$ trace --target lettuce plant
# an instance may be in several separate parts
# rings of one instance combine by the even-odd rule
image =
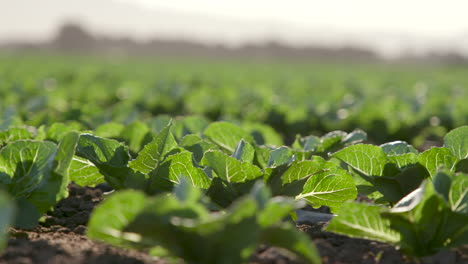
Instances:
[[[296,206],[295,200],[284,197],[271,198],[269,190],[259,183],[255,185],[250,193],[238,199],[228,209],[217,212],[211,212],[206,206],[206,199],[200,190],[189,183],[190,179],[181,176],[181,181],[170,194],[161,194],[154,197],[147,197],[144,193],[134,190],[117,191],[95,209],[88,225],[88,236],[93,239],[101,240],[114,245],[149,251],[153,255],[170,257],[183,259],[187,263],[228,263],[236,264],[246,262],[259,244],[264,244],[284,248],[296,254],[308,263],[320,263],[319,255],[306,234],[299,232],[291,223],[282,221]]]
[[[389,202],[391,205],[395,203],[418,187],[424,179],[431,178],[434,176],[438,168],[442,166],[454,172],[468,172],[468,126],[464,126],[453,130],[446,134],[443,147],[435,147],[420,153],[413,147],[405,142],[399,141],[387,143],[380,146],[361,144],[353,145],[345,148],[332,154],[333,157],[343,162],[354,177],[359,193],[367,195],[371,198],[377,199],[377,202]]]
[[[180,182],[180,174],[188,177],[192,185],[205,190],[217,206],[226,207],[238,198],[249,192],[255,182],[260,179],[270,187],[274,195],[284,195],[306,200],[313,206],[328,205],[335,211],[343,201],[355,198],[357,193],[352,177],[337,165],[317,156],[311,156],[310,160],[298,159],[298,152],[288,147],[272,148],[257,145],[251,135],[235,125],[225,122],[213,122],[203,131],[202,136],[195,134],[184,135],[179,145],[172,134],[170,124],[162,128],[158,134],[132,159],[128,148],[125,144],[115,140],[102,138],[91,134],[81,134],[77,149],[77,155],[73,160],[71,166],[72,179],[79,184],[94,184],[105,180],[116,189],[132,188],[142,190],[149,194],[168,192]]]
[[[0,190],[0,251],[4,248],[6,244],[7,236],[8,229],[12,223],[14,219],[15,209],[14,203],[9,195],[3,191]]]
[[[381,207],[383,206],[351,202],[343,204],[337,216],[330,223],[325,230],[349,236],[375,240],[390,243],[398,247],[405,253],[419,257],[434,254],[441,250],[457,247],[468,243],[468,175],[462,173],[456,174],[449,171],[441,171],[436,174],[433,181],[424,181],[420,187],[406,196],[391,208]]]
[[[61,199],[68,195],[67,188],[69,181],[68,170],[73,157],[78,140],[79,135],[75,132],[68,132],[62,139],[58,145],[52,142],[47,141],[27,140],[19,140],[11,142],[0,149],[0,187],[10,194],[15,201],[17,206],[17,214],[15,220],[15,225],[22,228],[31,228],[35,226],[42,215],[49,210]]]

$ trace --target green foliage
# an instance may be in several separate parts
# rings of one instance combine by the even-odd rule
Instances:
[[[130,163],[130,167],[134,169],[143,173],[148,173],[157,168],[157,167],[166,154],[177,146],[177,144],[170,131],[171,126],[169,125],[162,129],[158,134],[150,143],[145,146],[142,151],[138,153],[138,157]]]
[[[89,134],[81,134],[79,140],[77,151],[77,155],[92,162],[99,171],[100,174],[94,174],[99,177],[101,173],[107,182],[112,186],[117,189],[134,187],[135,188],[144,188],[145,177],[146,176],[133,170],[128,166],[128,163],[131,158],[127,146],[115,140],[102,138]]]
[[[248,193],[256,179],[261,178],[273,191],[274,195],[284,195],[304,199],[314,206],[329,206],[335,211],[342,202],[356,197],[356,190],[351,176],[347,172],[336,165],[317,156],[311,156],[312,161],[297,162],[298,152],[284,146],[275,149],[257,144],[248,133],[242,131],[239,127],[227,122],[216,122],[207,126],[205,130],[201,131],[203,126],[198,127],[198,134],[187,134],[177,141],[171,132],[174,126],[170,124],[160,129],[153,139],[138,152],[134,160],[126,144],[117,140],[103,138],[90,134],[81,134],[77,150],[77,156],[73,157],[70,171],[72,179],[80,185],[95,185],[106,181],[116,189],[134,188],[142,190],[149,194],[156,194],[162,192],[170,192],[180,181],[180,177],[188,177],[193,186],[204,189],[213,202],[222,207],[227,207],[236,199]],[[312,163],[313,170],[294,167],[307,166]],[[192,129],[196,131],[196,126],[192,124]],[[239,139],[234,147],[233,141]],[[346,144],[354,142],[345,140]],[[339,140],[344,133],[334,133],[341,135]],[[331,138],[331,134],[324,138]]]
[[[342,206],[338,214],[327,227],[326,230],[346,235],[380,241],[394,244],[410,255],[423,256],[434,254],[440,250],[452,248],[468,243],[468,216],[466,208],[468,204],[467,191],[468,174],[456,174],[447,171],[437,173],[434,183],[426,181],[417,189],[406,196],[390,209],[383,207],[372,205],[353,203],[347,203]]]
[[[15,219],[15,225],[22,228],[31,228],[35,226],[42,214],[49,210],[61,199],[68,195],[67,188],[69,181],[68,168],[70,167],[78,140],[78,133],[74,132],[68,132],[62,138],[58,146],[54,143],[45,141],[19,140],[11,143],[4,147],[0,151],[0,186],[4,189],[16,200],[17,206],[17,216]]]
[[[468,156],[468,139],[466,135],[468,134],[468,126],[464,126],[453,130],[446,134],[444,138],[444,147],[448,148],[452,153],[455,156],[460,159],[466,159]]]
[[[69,169],[69,176],[72,181],[81,186],[88,186],[93,187],[97,185],[105,182],[105,178],[100,172],[98,168],[90,161],[88,159],[82,158],[78,156],[74,156]]]
[[[357,191],[351,176],[344,170],[332,163],[324,161],[324,160],[315,156],[313,161],[305,161],[295,164],[285,172],[288,176],[291,174],[290,169],[296,170],[292,174],[308,177],[301,193],[296,198],[301,198],[307,200],[312,205],[317,207],[325,205],[329,207],[333,211],[337,210],[342,204],[345,201],[353,199],[357,196]],[[281,177],[285,177],[284,173]]]
[[[7,239],[8,229],[13,222],[14,221],[15,213],[15,207],[13,201],[8,194],[1,190],[0,191],[0,253],[6,245]]]
[[[395,142],[387,143],[380,146],[361,144],[350,146],[331,155],[343,162],[348,166],[348,170],[353,174],[359,192],[375,199],[379,202],[386,202],[395,203],[419,186],[424,179],[430,177],[430,171],[420,163],[423,160],[415,148],[405,142],[397,141]],[[433,164],[428,162],[429,166]]]
[[[233,157],[228,156],[220,151],[210,151],[205,153],[202,163],[208,166],[213,169],[217,176],[228,183],[235,182],[243,182],[254,179],[262,175],[262,171],[257,167],[248,162],[244,162]]]
[[[230,154],[234,152],[237,145],[242,139],[248,142],[253,142],[253,137],[249,133],[245,131],[241,128],[233,124],[225,122],[216,122],[209,125],[204,132],[204,135],[212,142],[216,144],[226,151]]]
[[[390,227],[391,225],[390,220],[382,217],[381,212],[389,210],[381,206],[352,202],[348,202],[343,204],[336,217],[335,216],[325,230],[348,236],[373,240],[390,243],[397,243],[401,240],[401,235]]]
[[[359,130],[349,133],[334,131],[321,137],[311,136],[296,139],[292,146],[260,145],[258,137],[231,123],[219,122],[197,124],[200,118],[178,118],[163,127],[159,120],[157,133],[153,133],[145,123],[133,122],[127,127],[120,127],[112,122],[98,131],[116,139],[99,137],[92,131],[80,134],[71,130],[76,127],[58,123],[50,127],[32,128],[12,128],[1,133],[4,146],[0,150],[0,185],[15,199],[17,210],[13,225],[24,228],[33,228],[41,216],[67,194],[66,188],[70,180],[84,186],[106,182],[116,189],[137,189],[112,196],[97,215],[89,230],[90,236],[121,246],[148,250],[153,253],[169,255],[197,263],[215,263],[220,260],[230,263],[244,262],[260,242],[286,248],[311,261],[317,261],[314,249],[307,245],[307,239],[287,223],[277,224],[295,208],[293,200],[304,200],[313,207],[327,206],[338,215],[326,229],[335,232],[395,244],[408,254],[419,256],[433,254],[439,250],[456,247],[467,242],[468,192],[468,162],[463,153],[465,126],[451,131],[444,137],[444,147],[432,148],[421,153],[408,143],[401,141],[390,142],[382,145],[356,144],[365,139],[365,133]],[[357,196],[358,192],[375,199],[377,203],[395,205],[391,208],[348,202]],[[102,225],[105,211],[121,214],[120,219],[107,226]],[[230,250],[226,249],[229,235],[233,237]],[[194,245],[201,239],[208,241],[206,245]],[[172,239],[180,236],[185,238],[184,243]],[[268,188],[259,187],[255,182],[263,182]],[[237,237],[241,232],[247,232],[249,236]],[[154,199],[145,195],[157,195]]]
[[[320,263],[319,255],[305,234],[301,233],[289,224],[281,221],[295,206],[293,200],[286,198],[276,198],[272,199],[267,189],[257,184],[250,193],[238,200],[231,206],[221,213],[211,213],[201,201],[202,197],[201,192],[183,180],[174,190],[173,194],[164,194],[149,198],[137,191],[124,191],[116,193],[97,207],[89,222],[88,236],[114,245],[149,250],[154,254],[158,253],[184,259],[188,263],[242,263],[246,261],[260,243],[272,245],[287,249],[295,253],[309,263]]]
[[[367,134],[363,131],[358,129],[348,134],[348,133],[341,131],[333,131],[328,133],[321,137],[311,136],[304,137],[296,136],[296,139],[292,146],[298,153],[302,159],[308,159],[312,155],[319,155],[325,157],[330,153],[341,149],[347,146],[363,142],[367,139]]]
[[[14,128],[14,127],[2,132],[1,130],[0,135],[0,147],[2,147],[8,144],[9,143],[19,140],[29,139],[33,139],[33,133],[32,133],[26,128]]]
[[[161,188],[160,184],[161,180],[175,184],[179,184],[182,177],[187,177],[192,185],[201,188],[207,189],[210,185],[211,180],[204,172],[201,168],[195,166],[192,161],[192,153],[184,150],[176,154],[170,155],[167,156],[162,164],[158,168],[155,172],[151,174],[150,179],[150,183],[149,187],[152,192]]]
[[[468,110],[466,102],[468,77],[456,67],[426,66],[424,70],[388,65],[381,67],[364,64],[343,65],[324,63],[316,64],[211,62],[206,64],[157,60],[143,62],[130,60],[117,64],[93,58],[71,57],[48,57],[46,68],[41,56],[2,56],[0,67],[0,186],[12,199],[17,209],[13,225],[26,228],[36,226],[39,217],[67,194],[66,187],[70,180],[82,186],[92,186],[106,182],[116,189],[135,189],[143,191],[127,190],[110,197],[97,223],[109,222],[104,210],[119,218],[103,228],[93,224],[90,234],[123,246],[142,248],[208,263],[219,263],[225,258],[233,262],[245,259],[258,242],[287,247],[307,259],[314,260],[315,253],[293,226],[275,224],[291,210],[292,198],[305,200],[314,207],[326,205],[339,214],[328,227],[341,233],[393,243],[412,255],[425,255],[466,243],[468,151]],[[349,203],[359,192],[382,205],[394,205],[391,209],[381,206]],[[258,180],[271,188],[272,199],[261,190],[250,192]],[[438,143],[443,139],[443,147],[434,147],[420,153],[409,142],[421,150],[426,143]],[[207,250],[193,241],[194,237],[211,240]],[[185,245],[174,242],[175,233],[187,236]],[[368,138],[376,144],[399,139],[379,146],[362,144]],[[0,230],[10,214],[1,212]],[[143,233],[147,220],[154,231]],[[225,240],[229,235],[237,239],[228,246]],[[210,210],[221,209],[223,213],[213,214]],[[247,230],[244,238],[238,230]]]

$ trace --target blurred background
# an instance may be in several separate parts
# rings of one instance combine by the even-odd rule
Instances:
[[[468,3],[464,1],[401,0],[387,1],[363,0],[339,1],[292,0],[288,1],[246,0],[230,1],[200,0],[196,1],[182,0],[163,1],[155,0],[18,0],[12,1],[0,0],[0,130],[16,126],[50,126],[58,123],[80,130],[95,130],[106,124],[143,126],[156,131],[171,118],[182,119],[188,116],[202,118],[205,125],[212,121],[227,120],[252,130],[275,133],[274,145],[291,144],[298,135],[321,135],[334,130],[352,131],[357,128],[367,131],[370,142],[381,143],[393,140],[405,140],[422,149],[441,144],[443,135],[450,129],[468,124],[468,77],[466,73],[468,58]],[[179,133],[180,138],[192,130],[187,128]]]
[[[203,56],[288,57],[297,59],[307,57],[381,59],[415,59],[440,57],[449,60],[464,59],[468,54],[468,20],[464,18],[468,3],[456,0],[440,1],[413,0],[379,1],[366,0],[346,1],[337,0],[323,1],[294,0],[290,1],[244,0],[224,2],[209,0],[194,1],[190,0],[159,1],[155,0],[46,0],[42,1],[20,0],[11,1],[1,0],[0,21],[0,41],[2,49],[12,51],[37,50],[81,51],[111,54],[151,54]]]

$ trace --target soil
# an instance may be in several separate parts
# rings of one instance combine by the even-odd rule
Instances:
[[[92,210],[103,198],[103,192],[108,191],[105,185],[94,188],[87,187],[83,188],[71,183],[69,187],[70,196],[57,204],[54,210],[46,215],[45,221],[36,228],[32,230],[11,229],[7,248],[0,256],[0,264],[56,264],[60,263],[75,264],[113,263],[134,264],[163,264],[168,262],[154,258],[144,252],[113,247],[102,243],[90,240],[85,235],[87,221]],[[312,225],[301,225],[297,227],[308,234],[314,242],[320,253],[323,263],[370,263],[419,263],[435,264],[440,263],[458,263],[468,264],[468,245],[454,251],[442,252],[437,255],[426,258],[418,262],[405,256],[393,247],[389,245],[372,241],[350,238],[326,232],[321,230],[326,223],[320,223]],[[250,260],[249,264],[297,264],[301,262],[283,250],[272,247],[260,246]],[[326,213],[326,208],[320,210]]]

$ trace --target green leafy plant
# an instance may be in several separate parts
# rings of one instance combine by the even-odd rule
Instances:
[[[6,245],[8,229],[14,220],[15,210],[14,202],[13,201],[8,194],[1,190],[0,191],[0,253]]]
[[[16,203],[17,207],[17,214],[15,220],[15,225],[22,228],[31,228],[35,226],[42,215],[49,210],[61,199],[68,195],[67,188],[69,181],[68,171],[74,154],[78,139],[78,133],[74,132],[68,132],[62,139],[58,145],[52,142],[47,141],[21,140],[15,141],[8,144],[0,150],[0,187],[12,196]]]
[[[120,191],[112,195],[95,209],[89,222],[87,235],[91,238],[101,240],[114,245],[146,250],[155,255],[180,258],[189,263],[231,263],[235,264],[246,262],[259,244],[266,244],[283,248],[290,250],[309,263],[320,263],[319,255],[305,234],[300,232],[291,224],[282,220],[295,208],[295,201],[285,197],[278,197],[272,198],[267,188],[260,184],[255,185],[250,193],[237,200],[223,212],[211,212],[206,206],[206,198],[202,196],[201,191],[189,183],[190,179],[182,178],[181,183],[176,186],[172,194],[161,194],[155,197],[147,197],[141,192],[132,190]]]
[[[349,133],[342,131],[333,131],[328,133],[321,137],[313,136],[308,136],[304,137],[296,136],[296,139],[292,146],[297,152],[296,154],[298,155],[300,159],[307,159],[314,155],[319,155],[323,157],[327,157],[329,153],[335,152],[347,146],[363,142],[367,139],[367,135],[363,130],[357,129]]]
[[[351,174],[353,174],[359,193],[367,195],[371,198],[377,199],[377,202],[386,202],[395,203],[407,194],[417,188],[424,179],[429,177],[429,174],[425,167],[418,163],[418,153],[416,149],[404,142],[398,141],[384,144],[380,146],[361,144],[350,146],[332,154],[333,157],[338,159],[346,164]]]
[[[397,141],[384,144],[380,146],[361,144],[353,145],[345,148],[332,154],[332,157],[336,158],[346,164],[350,173],[353,174],[359,193],[363,194],[375,199],[378,202],[388,202],[393,204],[418,187],[424,179],[433,177],[437,170],[442,166],[454,172],[468,172],[468,146],[465,141],[468,134],[468,127],[464,126],[453,130],[446,134],[444,138],[444,147],[434,147],[420,154],[413,146],[401,141]]]
[[[382,206],[351,202],[343,204],[338,214],[330,223],[325,230],[349,236],[381,241],[393,244],[399,248],[405,253],[419,257],[434,254],[441,250],[457,247],[468,243],[468,175],[462,173],[456,174],[449,171],[440,171],[434,177],[434,181],[424,181],[420,187],[406,196],[390,209]]]
[[[421,154],[418,161],[427,168],[431,176],[435,174],[438,168],[442,166],[454,172],[463,172],[468,173],[468,126],[463,126],[450,131],[444,137],[444,146],[440,148],[432,148],[422,153]]]
[[[35,136],[34,135],[31,131],[26,128],[18,127],[13,127],[6,130],[0,132],[0,147],[2,147],[8,144],[9,143],[19,140],[26,139],[31,139]]]
[[[149,194],[168,192],[180,182],[179,175],[186,175],[194,186],[204,189],[217,206],[227,207],[234,201],[249,192],[256,180],[261,179],[272,189],[274,195],[284,195],[306,200],[313,206],[328,205],[335,211],[343,201],[355,198],[357,193],[351,176],[337,165],[317,156],[311,156],[311,160],[297,160],[297,152],[287,147],[273,148],[257,145],[250,134],[228,122],[213,122],[200,135],[192,134],[185,135],[178,144],[171,131],[172,124],[163,127],[157,135],[136,154],[136,158],[132,159],[128,147],[122,142],[89,134],[81,134],[77,150],[77,156],[73,159],[71,167],[72,179],[79,184],[95,184],[105,180],[116,189],[134,188],[142,190]]]

